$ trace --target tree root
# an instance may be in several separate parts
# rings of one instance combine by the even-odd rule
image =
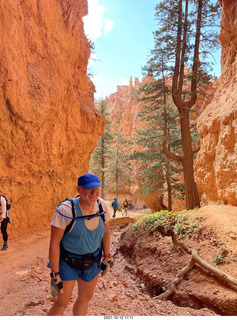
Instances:
[[[163,300],[167,298],[174,292],[175,288],[181,280],[184,275],[189,271],[192,269],[195,264],[195,263],[192,258],[189,264],[185,267],[178,273],[176,277],[170,284],[167,291],[163,293],[158,296],[151,298],[154,299]]]
[[[175,246],[179,247],[185,252],[188,254],[192,255],[192,258],[188,265],[181,270],[177,275],[175,279],[172,281],[168,287],[168,290],[160,295],[153,298],[154,299],[162,300],[167,298],[174,292],[175,288],[185,274],[188,272],[197,264],[199,265],[213,274],[220,279],[221,279],[233,285],[237,286],[237,279],[219,270],[215,267],[211,265],[199,257],[195,249],[188,248],[185,244],[178,240],[173,230],[168,228],[167,232],[163,226],[159,226],[155,229],[163,235],[161,236],[171,236],[172,240],[175,245]]]

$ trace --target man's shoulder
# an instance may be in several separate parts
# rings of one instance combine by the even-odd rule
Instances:
[[[99,197],[98,200],[98,202],[102,204],[103,207],[103,205],[107,206],[107,204],[105,200]]]
[[[108,205],[106,201],[104,199],[100,198],[98,198],[98,202],[101,203],[103,211],[105,211],[105,222],[106,224],[109,220],[111,216],[110,210]],[[98,205],[99,207],[99,204]]]
[[[72,214],[72,204],[70,200],[68,199],[63,200],[58,206],[57,205],[56,211],[61,211],[59,212],[67,215],[67,216],[71,216]]]

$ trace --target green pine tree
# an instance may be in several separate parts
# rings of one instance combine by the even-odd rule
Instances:
[[[130,158],[131,148],[129,140],[126,134],[124,134],[121,125],[121,118],[118,118],[113,124],[112,128],[113,130],[114,137],[113,150],[112,155],[108,164],[106,172],[107,190],[115,193],[117,198],[118,198],[120,192],[124,192],[126,188],[130,186],[131,182],[131,163]]]
[[[111,145],[114,139],[114,137],[111,130],[111,126],[110,113],[109,115],[107,104],[105,100],[104,100],[99,103],[99,109],[98,111],[105,117],[106,121],[106,125],[104,131],[104,133],[100,136],[98,140],[97,145],[93,153],[89,164],[90,170],[90,171],[98,176],[102,184],[105,188],[102,188],[102,197],[103,199],[104,195],[106,189],[107,183],[105,177],[105,173],[107,169],[107,166],[110,161],[112,157],[113,149],[112,151]]]
[[[200,205],[196,184],[194,178],[193,161],[194,155],[198,150],[193,148],[192,135],[190,123],[190,116],[191,108],[195,105],[198,94],[205,92],[205,86],[210,80],[209,70],[210,64],[206,63],[206,59],[209,52],[214,50],[219,45],[217,37],[218,31],[214,28],[219,25],[220,13],[220,7],[218,1],[210,0],[166,0],[160,1],[156,8],[156,17],[159,28],[154,33],[155,46],[151,53],[151,57],[148,62],[147,70],[152,71],[155,78],[160,79],[162,73],[168,78],[170,77],[172,81],[172,99],[179,113],[179,118],[181,131],[182,151],[181,155],[173,151],[169,150],[167,138],[163,145],[163,149],[166,155],[171,159],[178,161],[183,166],[185,188],[186,208],[191,209]],[[161,64],[161,56],[163,60]],[[161,68],[165,65],[165,69]]]
[[[143,110],[138,114],[137,121],[141,123],[141,128],[137,129],[134,141],[137,150],[133,154],[133,159],[137,161],[140,168],[139,182],[140,188],[136,191],[140,198],[144,198],[155,192],[166,193],[168,200],[168,209],[172,211],[172,198],[183,198],[183,185],[179,182],[181,169],[180,165],[169,159],[163,152],[163,145],[164,139],[168,140],[169,149],[178,153],[182,153],[180,135],[180,128],[177,122],[178,114],[174,107],[170,98],[170,85],[166,78],[164,78],[145,83],[137,92],[138,97],[138,101],[143,102]]]

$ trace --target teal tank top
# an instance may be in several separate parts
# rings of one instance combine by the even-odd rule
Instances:
[[[101,217],[99,217],[99,223],[97,227],[94,231],[90,231],[85,224],[85,220],[81,219],[79,220],[75,220],[74,226],[72,230],[68,233],[63,236],[62,240],[62,244],[65,249],[70,252],[78,255],[82,255],[95,252],[101,244],[102,239],[105,232],[106,231]],[[76,211],[76,217],[83,216],[83,215],[79,206],[77,198],[74,198],[73,201]]]

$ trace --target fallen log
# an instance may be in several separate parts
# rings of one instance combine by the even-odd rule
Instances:
[[[180,271],[175,278],[170,284],[168,287],[167,291],[158,296],[157,296],[152,299],[155,299],[162,300],[167,298],[174,292],[175,288],[185,274],[188,272],[197,264],[199,265],[213,274],[220,279],[221,279],[235,286],[237,286],[237,279],[219,270],[215,267],[211,265],[198,256],[197,251],[194,249],[188,248],[183,242],[179,241],[177,237],[172,229],[165,230],[164,226],[159,226],[154,229],[159,232],[160,232],[162,236],[171,236],[172,240],[175,245],[175,246],[180,247],[183,251],[192,256],[192,258],[189,264]]]

